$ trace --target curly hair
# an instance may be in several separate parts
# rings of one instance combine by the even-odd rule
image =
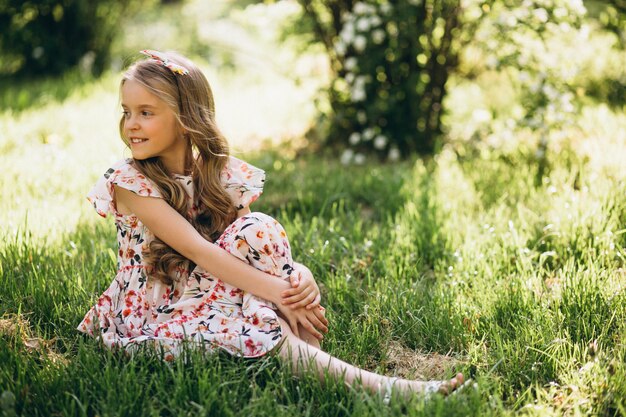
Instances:
[[[189,73],[185,75],[176,74],[156,60],[148,59],[135,62],[123,75],[120,88],[129,80],[136,81],[165,102],[174,113],[179,125],[178,134],[189,141],[188,152],[185,158],[186,172],[191,172],[193,187],[193,204],[191,208],[184,186],[171,175],[157,156],[141,160],[134,159],[134,165],[148,178],[154,182],[168,204],[189,221],[204,238],[214,242],[236,217],[236,212],[233,202],[220,183],[220,174],[228,162],[229,148],[227,141],[216,125],[214,99],[209,83],[199,68],[188,59],[176,53],[169,52],[164,54],[169,61],[187,68]],[[151,276],[167,284],[172,284],[181,275],[176,271],[193,268],[193,263],[156,237],[151,242],[145,258],[146,264],[152,267]],[[124,133],[124,116],[119,124],[121,138],[129,147],[129,140]]]

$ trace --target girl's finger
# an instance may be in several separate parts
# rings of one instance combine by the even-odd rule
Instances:
[[[293,309],[295,309],[305,307],[309,304],[315,300],[316,295],[312,290],[312,292],[308,294],[305,298],[296,303],[289,306]]]
[[[315,316],[326,326],[328,326],[329,322],[327,318],[325,317],[324,312],[318,309],[317,308],[314,312]]]
[[[306,290],[287,298],[284,298],[282,302],[284,304],[282,305],[292,304],[300,301],[308,296],[310,292],[310,290]]]
[[[320,340],[322,340],[323,336],[315,327],[309,320],[305,320],[305,321],[301,323],[304,328],[315,337]]]
[[[309,317],[309,319],[313,324],[315,328],[324,333],[328,333],[328,329],[327,325],[320,321],[316,316],[311,316],[313,317]]]
[[[306,306],[306,309],[311,310],[315,308],[317,309],[319,307],[321,300],[321,294],[318,293],[318,294],[313,302],[312,302]]]
[[[294,271],[289,277],[291,285],[293,288],[297,288],[300,283],[301,279],[299,270],[298,272]]]
[[[310,286],[302,284],[295,288],[292,288],[281,292],[281,297],[285,298],[286,297],[292,296],[300,293],[305,290],[310,289]]]

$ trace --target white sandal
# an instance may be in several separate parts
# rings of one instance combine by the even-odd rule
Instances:
[[[423,383],[423,390],[416,394],[422,395],[426,399],[439,392],[441,388],[447,381],[428,381]],[[382,391],[383,397],[383,402],[386,406],[390,403],[393,393],[393,387],[399,378],[397,377],[389,377],[385,383],[384,381],[384,391]]]

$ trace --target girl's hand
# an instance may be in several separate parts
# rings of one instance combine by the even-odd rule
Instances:
[[[291,329],[296,336],[300,337],[298,326],[299,324],[315,337],[321,341],[323,338],[323,333],[328,333],[328,321],[325,316],[325,310],[322,306],[312,309],[300,308],[295,310],[280,304],[278,307],[280,311],[289,324]]]
[[[291,309],[296,309],[304,307],[309,310],[317,309],[320,305],[321,299],[319,288],[310,270],[305,266],[294,262],[294,270],[290,277],[290,281],[292,288],[284,291],[281,294],[283,305],[288,305]]]

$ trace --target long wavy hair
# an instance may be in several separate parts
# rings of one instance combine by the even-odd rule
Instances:
[[[182,184],[169,173],[160,159],[156,157],[140,160],[134,159],[134,164],[138,170],[155,183],[169,205],[189,221],[198,232],[209,241],[215,241],[225,229],[236,217],[236,212],[233,202],[220,183],[220,175],[228,161],[229,153],[228,142],[219,130],[215,120],[215,107],[212,91],[207,80],[198,67],[186,58],[176,53],[170,52],[164,54],[169,61],[188,68],[189,74],[176,74],[159,62],[153,59],[142,60],[135,63],[124,73],[121,83],[120,89],[128,79],[138,82],[166,103],[174,113],[179,125],[178,134],[189,142],[188,150],[185,160],[186,173],[190,173],[193,184],[193,206],[190,206],[187,194]],[[194,264],[155,236],[145,257],[146,265],[153,267],[150,276],[169,284],[179,280],[181,270],[193,268]],[[124,133],[124,116],[119,124],[121,138],[129,147],[129,140]]]

